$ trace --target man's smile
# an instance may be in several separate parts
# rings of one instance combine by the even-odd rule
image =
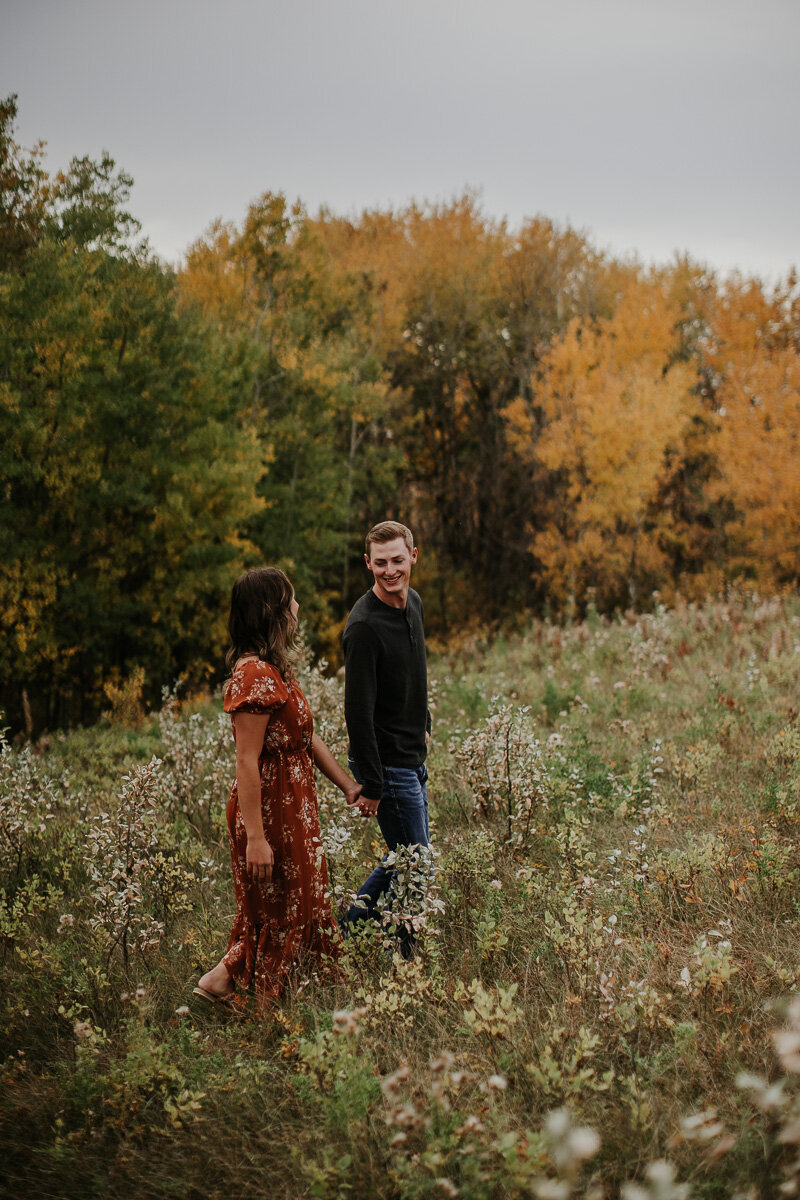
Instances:
[[[413,546],[410,550],[403,537],[399,536],[385,543],[372,544],[369,552],[365,554],[365,563],[374,576],[374,586],[373,590],[378,597],[391,606],[404,608],[410,581],[411,570],[417,559],[417,550]]]

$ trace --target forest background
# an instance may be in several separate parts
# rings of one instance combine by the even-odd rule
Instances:
[[[15,730],[90,721],[125,688],[152,700],[180,675],[194,688],[219,678],[229,586],[241,569],[267,561],[284,567],[294,582],[314,648],[336,666],[342,620],[367,581],[360,564],[364,531],[389,516],[411,524],[422,550],[417,575],[433,643],[481,623],[514,621],[524,612],[572,618],[590,606],[605,612],[700,596],[741,580],[770,590],[797,583],[800,539],[800,294],[793,271],[775,286],[736,275],[723,278],[683,256],[657,269],[600,253],[583,234],[538,215],[514,229],[485,215],[475,195],[344,218],[265,191],[237,224],[212,223],[175,271],[154,256],[128,209],[132,179],[110,157],[77,159],[53,177],[44,170],[42,146],[26,149],[15,140],[16,97],[0,103],[0,481],[0,707]]]

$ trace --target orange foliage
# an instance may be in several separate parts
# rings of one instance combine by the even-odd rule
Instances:
[[[719,295],[705,358],[716,375],[716,449],[719,477],[709,485],[710,497],[733,507],[725,528],[730,542],[730,571],[754,575],[763,583],[797,582],[800,571],[800,355],[798,351],[797,305],[791,280],[768,296],[756,281],[733,280]]]
[[[331,430],[335,430],[346,509],[344,536],[352,542],[358,520],[350,499],[362,450],[372,438],[376,453],[402,454],[406,489],[392,509],[412,520],[450,586],[466,555],[493,602],[513,585],[522,601],[547,597],[558,607],[594,588],[601,606],[645,603],[653,589],[699,591],[744,574],[771,583],[797,579],[800,536],[800,473],[794,468],[800,424],[797,302],[791,283],[770,297],[756,281],[723,284],[686,258],[652,273],[604,258],[577,232],[536,216],[515,232],[486,216],[470,192],[447,203],[337,217],[324,208],[314,217],[269,192],[250,207],[241,228],[217,223],[191,249],[179,281],[184,302],[198,304],[226,338],[249,343],[254,360],[251,414],[262,411],[271,380],[280,379],[281,393],[323,396]],[[522,572],[516,531],[527,530]],[[368,490],[360,504],[372,515]]]
[[[517,404],[506,411],[518,447],[527,437],[530,456],[558,476],[557,500],[547,526],[535,534],[532,545],[554,599],[562,603],[569,595],[582,596],[588,586],[597,588],[602,603],[611,604],[626,595],[633,604],[645,588],[660,585],[669,567],[659,541],[659,529],[664,520],[654,505],[694,403],[691,392],[695,372],[688,365],[674,361],[678,312],[658,281],[632,275],[626,282],[613,316],[590,325],[575,319],[542,361],[536,399],[544,418],[539,440],[532,440],[533,424]]]

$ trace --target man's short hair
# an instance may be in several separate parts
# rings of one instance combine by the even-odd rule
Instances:
[[[374,542],[380,544],[402,538],[410,553],[414,550],[414,540],[412,532],[407,526],[395,521],[383,521],[372,527],[366,536],[365,543],[365,552],[369,558],[371,554],[371,547]]]

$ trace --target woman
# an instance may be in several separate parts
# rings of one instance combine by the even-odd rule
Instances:
[[[225,691],[224,710],[231,714],[236,750],[236,778],[226,807],[237,911],[225,956],[201,978],[193,993],[213,1002],[230,1002],[237,989],[254,985],[260,1008],[279,994],[293,966],[306,955],[331,955],[336,949],[335,925],[327,895],[327,871],[322,852],[313,763],[343,792],[349,805],[355,802],[362,788],[345,772],[313,730],[312,715],[292,671],[290,654],[297,626],[298,604],[287,576],[278,568],[259,568],[243,574],[233,586],[229,624],[231,644],[226,661],[233,673]]]

